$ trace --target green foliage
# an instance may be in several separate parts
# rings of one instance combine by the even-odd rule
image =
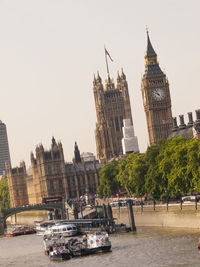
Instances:
[[[132,180],[131,176],[132,166],[135,161],[137,157],[137,155],[135,154],[130,154],[129,156],[121,161],[118,166],[118,174],[117,179],[122,187],[125,188],[128,193],[131,194],[135,193],[135,186],[133,181]]]
[[[165,199],[171,197],[180,197],[180,196],[190,192],[195,192],[200,193],[200,140],[196,139],[187,139],[182,137],[178,137],[164,141],[163,140],[159,141],[157,145],[154,145],[148,148],[145,154],[140,155],[132,153],[127,158],[123,159],[119,162],[113,161],[103,167],[100,173],[100,179],[101,183],[98,191],[100,195],[109,196],[118,190],[120,186],[126,189],[129,194],[135,194],[139,197],[147,193],[154,199]]]
[[[101,169],[99,174],[100,178],[100,185],[98,188],[97,192],[100,198],[105,197],[109,197],[112,195],[117,193],[119,189],[119,183],[116,177],[117,177],[118,171],[118,162],[114,160],[111,163],[107,164]]]
[[[163,183],[162,179],[162,175],[159,170],[158,158],[159,154],[162,149],[164,145],[163,142],[159,142],[158,145],[154,145],[148,148],[145,155],[145,159],[147,164],[147,171],[145,177],[145,187],[146,191],[150,196],[151,198],[155,199],[159,199],[162,191],[163,186],[162,183]]]
[[[8,182],[6,177],[5,177],[0,180],[0,209],[8,209],[10,206],[10,200],[9,193]]]

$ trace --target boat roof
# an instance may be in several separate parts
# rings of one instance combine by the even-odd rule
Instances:
[[[56,225],[52,226],[52,229],[59,228],[73,227],[77,227],[76,226],[75,224],[58,224],[60,225]]]

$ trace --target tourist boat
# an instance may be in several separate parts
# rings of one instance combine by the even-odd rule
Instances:
[[[51,226],[55,225],[55,222],[53,221],[35,221],[36,235],[44,235],[48,228],[53,227]]]
[[[71,258],[70,252],[66,245],[64,237],[63,237],[56,235],[44,235],[43,239],[44,249],[45,254],[49,256],[51,260],[66,260]]]
[[[89,253],[103,252],[107,252],[111,251],[111,243],[109,239],[109,236],[107,232],[91,232],[86,234],[87,242],[87,247],[89,251]]]
[[[35,229],[31,227],[23,225],[14,225],[13,227],[9,229],[7,233],[4,235],[7,237],[12,237],[21,235],[32,234],[36,233]]]
[[[76,235],[78,232],[77,228],[75,224],[58,224],[60,225],[55,225],[49,228],[45,231],[45,234],[48,234],[61,235],[65,237],[68,237]]]
[[[87,238],[84,239],[84,238],[81,240],[82,239],[72,238],[68,240],[67,246],[70,251],[70,252],[72,256],[73,257],[80,256],[84,256],[89,254],[89,251],[87,247]]]
[[[111,251],[111,243],[107,232],[88,232],[82,239],[72,238],[69,240],[67,245],[73,257],[74,256],[81,256],[95,253],[100,252],[106,252]]]
[[[52,246],[52,249],[49,254],[51,260],[67,260],[71,258],[70,251],[64,246],[60,245],[58,246],[57,244],[56,246]]]

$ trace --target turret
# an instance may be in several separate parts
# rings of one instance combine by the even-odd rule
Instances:
[[[81,162],[80,151],[79,151],[77,143],[75,141],[74,152],[74,159],[75,163],[80,163]]]
[[[52,146],[51,144],[52,148],[56,146],[57,146],[56,140],[55,139],[53,135],[52,140]]]
[[[123,67],[122,69],[121,79],[123,80],[126,80],[126,76],[123,71]]]
[[[112,80],[108,74],[108,77],[106,81],[106,90],[114,90],[115,88],[114,82],[113,79]]]
[[[117,84],[120,83],[121,79],[120,74],[119,76],[119,71],[117,71]]]

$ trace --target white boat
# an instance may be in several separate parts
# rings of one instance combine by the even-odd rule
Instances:
[[[53,260],[67,260],[71,258],[70,252],[65,246],[61,245],[56,245],[54,246],[53,244],[52,249],[49,254],[50,259]]]
[[[65,237],[68,237],[76,235],[78,232],[77,228],[75,224],[58,224],[60,225],[55,225],[47,229],[44,234],[46,235],[51,234],[57,235],[61,235]]]
[[[45,235],[43,236],[44,252],[47,255],[49,255],[49,253],[53,245],[60,244],[65,244],[65,240],[64,237],[56,236],[49,234],[50,235]]]
[[[51,221],[39,221],[35,222],[36,235],[44,235],[48,228],[53,227],[51,226],[55,225],[55,222]]]
[[[107,232],[89,232],[82,238],[72,238],[68,240],[68,247],[73,257],[86,255],[93,254],[99,252],[107,252],[111,251],[111,243]]]
[[[87,242],[87,248],[89,251],[89,253],[104,252],[112,251],[111,250],[111,243],[109,239],[109,236],[107,232],[91,232],[86,234]]]

